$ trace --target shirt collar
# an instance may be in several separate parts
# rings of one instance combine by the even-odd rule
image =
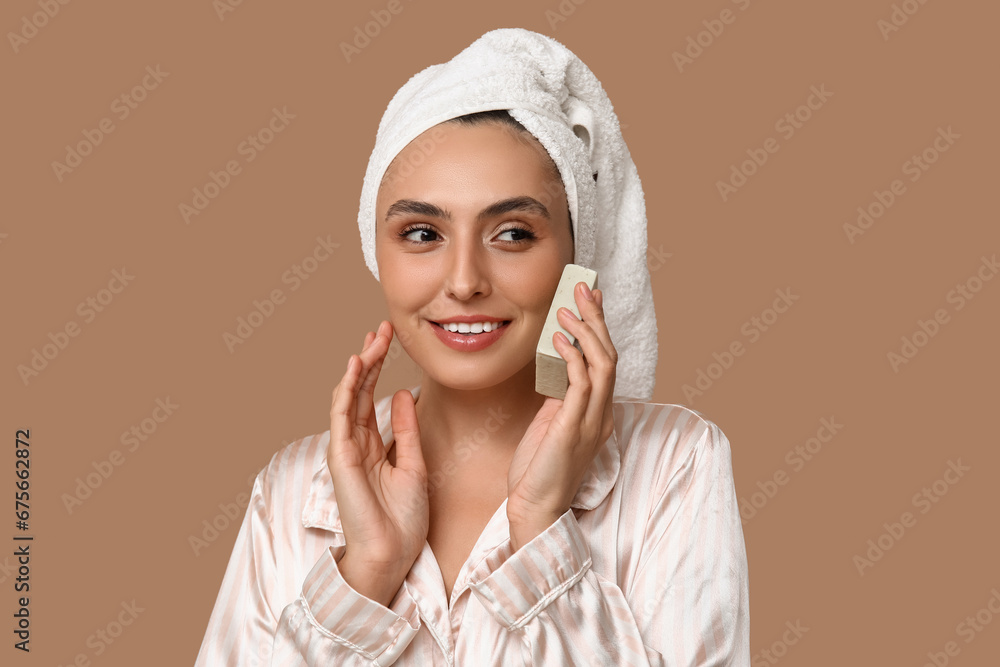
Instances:
[[[302,513],[302,525],[307,528],[315,527],[338,533],[343,533],[338,506],[335,499],[332,476],[329,469],[327,455],[330,432],[322,433],[319,445],[323,455],[318,456]],[[590,466],[570,507],[586,510],[593,510],[607,497],[618,479],[621,463],[620,446],[615,428],[607,439]],[[392,440],[391,421],[391,395],[383,398],[375,406],[379,430],[384,446],[388,447]],[[419,394],[420,385],[408,389],[415,399]]]

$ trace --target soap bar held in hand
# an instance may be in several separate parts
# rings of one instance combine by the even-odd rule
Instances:
[[[543,395],[561,399],[565,397],[568,387],[568,379],[566,362],[555,348],[552,341],[554,332],[561,331],[571,343],[579,347],[574,336],[559,324],[556,313],[560,307],[566,307],[579,318],[581,317],[574,295],[574,288],[578,282],[585,282],[593,291],[597,286],[597,272],[575,264],[567,264],[564,269],[547,316],[546,322],[536,349],[536,379],[535,388],[536,392]]]

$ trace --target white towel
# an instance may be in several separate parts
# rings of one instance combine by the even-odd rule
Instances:
[[[378,269],[375,256],[376,196],[386,168],[397,154],[421,133],[448,119],[475,112],[504,109],[539,140],[558,167],[564,183],[575,236],[575,263],[597,271],[609,332],[619,356],[613,400],[650,401],[654,385],[657,359],[657,328],[649,273],[646,262],[647,232],[644,196],[637,170],[621,133],[619,121],[604,88],[589,68],[564,45],[547,36],[517,27],[489,31],[446,63],[430,66],[411,77],[394,95],[381,120],[363,184],[358,221],[366,264],[378,281]]]

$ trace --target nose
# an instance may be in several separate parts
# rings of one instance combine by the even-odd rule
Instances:
[[[483,246],[478,234],[464,234],[459,238],[455,238],[449,247],[445,266],[446,274],[445,288],[448,296],[463,301],[478,296],[488,296],[492,290],[489,275],[489,263],[486,250]]]

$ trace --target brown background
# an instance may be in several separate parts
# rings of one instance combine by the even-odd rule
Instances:
[[[275,3],[247,0],[220,18],[210,1],[139,3],[115,1],[64,4],[24,45],[0,47],[3,88],[2,209],[0,252],[4,314],[2,431],[9,444],[2,484],[2,554],[13,552],[13,440],[17,428],[31,428],[31,656],[12,649],[13,575],[0,569],[3,664],[66,665],[82,652],[97,665],[180,665],[193,663],[244,511],[196,556],[188,540],[250,489],[250,479],[284,443],[327,429],[330,395],[350,355],[385,314],[380,288],[363,264],[356,222],[361,183],[381,115],[392,94],[419,69],[447,60],[490,28],[519,26],[551,35],[577,53],[602,81],[618,113],[647,194],[650,247],[670,257],[650,260],[660,331],[655,402],[689,404],[719,424],[731,440],[737,493],[745,501],[780,470],[789,477],[744,528],[750,558],[752,653],[773,647],[787,665],[920,665],[951,640],[961,649],[950,665],[994,665],[1000,650],[1000,618],[966,641],[956,628],[1000,589],[996,417],[1000,280],[990,280],[960,311],[945,297],[1000,249],[997,221],[997,8],[988,2],[905,2],[914,14],[885,40],[877,24],[894,12],[892,2],[682,2],[659,8],[628,2],[538,3],[403,2],[403,10],[348,64],[339,47],[387,3]],[[800,299],[700,396],[689,402],[681,390],[734,341],[750,342],[740,329],[787,287]],[[222,336],[276,287],[287,300],[231,354]],[[177,208],[233,158],[243,171],[187,225]],[[842,228],[898,177],[907,190],[853,245]],[[715,185],[770,136],[780,149],[724,203]],[[941,307],[951,318],[914,358],[894,371],[886,357]],[[852,560],[907,510],[917,521],[863,576]],[[51,166],[107,116],[116,128],[60,183]],[[671,57],[725,8],[736,18],[681,73]],[[252,163],[236,152],[240,142],[266,125],[275,106],[296,116]],[[81,330],[37,376],[24,383],[16,370],[71,321]],[[327,236],[341,247],[296,291],[280,277]],[[180,407],[133,453],[118,438],[167,397]],[[71,514],[62,499],[117,448],[125,461]],[[961,136],[915,183],[902,170],[905,162],[931,145],[940,126]],[[90,323],[76,309],[123,267],[136,278]],[[144,611],[100,656],[86,641],[133,599]],[[784,457],[832,417],[844,427],[798,472]],[[807,101],[811,85],[833,94],[790,139],[776,132],[775,122]],[[924,515],[911,499],[959,460],[970,470]],[[170,74],[123,120],[111,102],[140,83],[148,65]],[[417,382],[416,369],[403,353],[382,374],[378,396]],[[12,0],[0,12],[4,33],[21,31],[40,6],[33,0]],[[786,621],[810,628],[794,646],[780,646]]]

